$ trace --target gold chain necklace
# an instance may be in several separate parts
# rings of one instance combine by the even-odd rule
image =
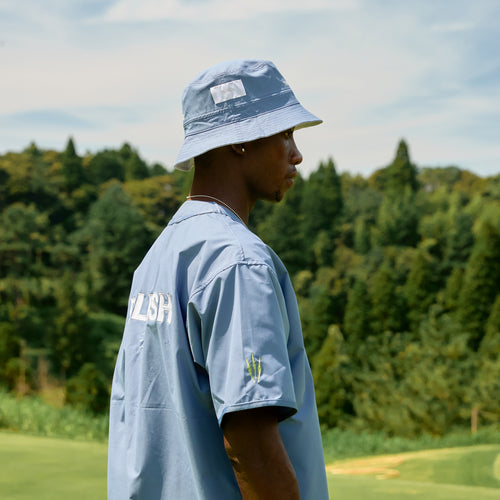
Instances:
[[[231,211],[242,223],[246,226],[245,222],[242,219],[237,213],[236,211],[223,201],[215,197],[208,195],[190,195],[185,198],[188,200],[192,200],[200,198],[208,198],[217,202],[223,205]]]

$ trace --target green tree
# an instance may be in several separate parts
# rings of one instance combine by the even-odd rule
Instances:
[[[370,296],[366,282],[365,276],[358,276],[348,294],[347,303],[345,310],[344,321],[344,326],[350,351],[356,351],[359,346],[368,336],[372,335],[371,324],[371,301]]]
[[[302,314],[304,342],[310,361],[320,349],[326,336],[329,326],[333,323],[334,319],[332,312],[332,298],[328,288],[323,285],[319,285],[315,283],[312,288],[309,307]]]
[[[70,192],[82,185],[85,181],[85,175],[81,158],[77,155],[73,140],[70,136],[68,140],[66,148],[62,156],[62,171],[65,181],[65,186]]]
[[[346,417],[350,410],[349,395],[349,358],[345,351],[342,333],[337,325],[331,325],[328,329],[328,333],[319,351],[315,356],[313,363],[313,375],[315,386],[315,392],[319,419],[321,424],[330,427],[338,426]]]
[[[500,357],[500,292],[496,297],[486,324],[485,331],[485,335],[482,340],[480,350],[481,355],[485,356]]]
[[[445,288],[440,291],[438,295],[438,301],[444,308],[448,312],[453,312],[457,310],[459,297],[462,287],[464,270],[460,267],[455,267],[452,271],[446,282]]]
[[[318,271],[314,282],[311,284],[308,297],[307,306],[301,313],[303,327],[304,341],[309,358],[312,360],[314,356],[320,349],[327,334],[330,325],[339,323],[342,317],[339,313],[339,291],[338,286],[339,274],[332,268],[323,268]]]
[[[294,188],[290,190],[281,202],[272,205],[272,210],[264,220],[257,226],[257,232],[260,236],[280,257],[286,266],[288,271],[292,276],[299,271],[304,268],[305,264],[303,242],[303,236],[300,231],[300,227],[303,216],[300,212],[300,205],[302,193],[302,188],[304,181],[298,175]]]
[[[496,423],[500,414],[500,294],[498,294],[486,323],[485,334],[481,342],[478,353],[478,365],[472,386],[470,399],[471,405],[479,409],[481,420],[487,422]]]
[[[479,409],[480,413],[481,421],[491,422],[493,423],[497,422],[500,415],[500,294],[498,294],[492,308],[486,324],[485,333],[480,345],[477,358],[478,362],[471,389],[469,399],[471,406]]]
[[[377,215],[382,197],[381,193],[369,184],[367,180],[358,175],[354,177],[347,173],[341,175],[341,183],[343,204],[342,219],[342,240],[348,245],[353,247],[359,254],[366,254],[370,249],[370,237],[371,229],[375,224]]]
[[[452,205],[448,214],[449,222],[445,232],[446,238],[446,245],[444,255],[446,265],[450,268],[463,265],[469,258],[474,242],[474,238],[472,230],[474,220],[473,215],[459,207]]]
[[[372,278],[370,289],[370,294],[372,301],[372,323],[371,328],[374,335],[379,335],[386,331],[395,332],[403,332],[406,328],[406,306],[403,295],[398,291],[393,269],[386,260]]]
[[[109,150],[105,150],[92,157],[88,165],[89,175],[90,178],[94,184],[101,184],[112,179],[115,179],[119,181],[125,181],[125,167],[124,162],[118,152]]]
[[[8,153],[0,158],[0,206],[7,206],[14,203],[21,203],[25,205],[35,205],[38,210],[51,214],[58,209],[60,204],[59,197],[60,185],[50,178],[50,165],[46,160],[42,151],[33,145],[20,153]]]
[[[466,406],[467,392],[473,374],[473,357],[468,345],[468,336],[452,316],[445,314],[439,306],[433,306],[425,320],[420,324],[419,341],[406,345],[397,358],[405,368],[405,374],[399,385],[398,399],[401,407],[405,409],[411,420],[409,427],[414,435],[424,432],[435,435],[443,435],[453,426],[466,424],[470,413],[463,410]]]
[[[435,301],[438,288],[437,275],[437,264],[433,258],[425,251],[418,249],[412,263],[408,278],[404,287],[404,294],[408,308],[408,318],[412,331],[416,331],[420,322],[426,315],[429,308]]]
[[[141,213],[149,229],[156,235],[160,233],[168,223],[175,212],[179,207],[182,201],[175,186],[171,175],[130,181],[123,185],[123,189],[130,197],[133,203]]]
[[[356,252],[360,254],[365,254],[369,251],[371,247],[370,242],[370,227],[364,217],[360,216],[355,220],[354,227],[354,232],[353,245]]]
[[[417,167],[411,163],[407,142],[402,139],[398,145],[396,155],[391,166],[389,167],[388,172],[386,188],[390,190],[399,190],[408,186],[414,191],[418,191],[419,184],[417,178]]]
[[[124,313],[128,302],[128,294],[133,272],[139,264],[152,242],[153,236],[140,212],[118,183],[112,183],[99,199],[91,208],[88,220],[78,236],[79,241],[85,245],[88,252],[88,269],[91,278],[93,298],[92,302],[97,303],[111,312]]]
[[[78,288],[80,284],[78,278],[68,270],[59,281],[56,291],[57,306],[53,326],[48,336],[49,343],[51,350],[51,359],[53,368],[60,373],[63,379],[76,373],[84,363],[88,361],[92,355],[93,350],[99,347],[90,343],[90,336],[89,309],[82,293]]]
[[[167,175],[168,173],[167,169],[162,165],[158,163],[154,163],[151,168],[151,176],[154,177]]]
[[[368,336],[355,352],[357,360],[353,360],[355,368],[352,375],[352,397],[351,401],[354,417],[352,424],[356,430],[376,430],[383,431],[388,434],[411,435],[413,429],[409,429],[408,425],[410,421],[406,411],[402,410],[398,395],[399,379],[394,360],[398,360],[398,354],[406,342],[401,339],[401,334],[386,332],[376,336]]]
[[[367,222],[371,224],[375,222],[376,216],[382,197],[380,191],[376,189],[365,179],[359,175],[352,177],[349,173],[343,172],[340,177],[341,181],[341,189],[343,204],[343,214],[346,222],[354,220],[361,216]]]
[[[372,234],[372,246],[387,246],[391,245],[402,246],[416,246],[419,240],[418,228],[419,214],[415,193],[407,186],[401,191],[389,191],[384,197],[378,211],[376,225],[373,229]]]
[[[448,167],[439,167],[429,168],[429,167],[420,169],[418,176],[420,186],[427,192],[433,192],[437,191],[441,188],[444,188],[445,192],[450,193],[456,183],[460,180],[461,174],[461,170],[455,166],[450,166]]]
[[[458,300],[457,315],[465,330],[470,333],[471,346],[476,350],[480,345],[484,332],[484,328],[497,293],[500,280],[500,204],[491,204],[477,223],[475,228],[476,240],[466,267],[461,291]]]
[[[119,155],[125,167],[125,180],[144,179],[150,176],[149,168],[139,155],[138,151],[133,148],[129,143],[124,143],[118,152]]]
[[[38,211],[34,205],[27,206],[19,202],[8,206],[0,215],[0,274],[5,275],[23,277],[36,275],[42,268],[50,252],[50,247],[48,239],[49,223],[47,215]]]
[[[66,382],[65,393],[65,402],[84,411],[90,411],[96,414],[105,412],[109,406],[109,383],[102,373],[96,367],[93,363],[85,363],[80,369],[76,375],[72,377]]]
[[[18,379],[19,374],[17,369],[15,369],[19,363],[21,355],[21,340],[17,335],[15,327],[12,323],[0,322],[0,385],[9,390],[15,389]]]
[[[127,162],[125,166],[125,176],[126,180],[141,179],[145,179],[149,177],[150,173],[147,165],[145,161],[141,159],[137,153],[134,153],[130,159]]]
[[[8,189],[7,185],[10,175],[5,169],[0,166],[0,211],[3,210],[6,205],[7,207],[7,201]]]
[[[438,210],[437,210],[427,214],[423,214],[419,221],[418,230],[422,238],[423,243],[422,243],[435,258],[442,261],[446,252],[448,233],[450,229],[450,218],[447,212]],[[446,198],[450,198],[447,194]]]
[[[317,170],[312,173],[305,185],[301,201],[300,211],[303,216],[301,227],[301,232],[306,243],[305,249],[311,249],[308,260],[313,260],[313,256],[312,249],[317,238],[320,233],[325,237],[333,242],[336,235],[343,204],[340,179],[337,173],[332,158],[325,163],[321,162]]]
[[[419,186],[418,179],[418,174],[416,166],[411,163],[407,142],[402,139],[398,145],[395,157],[393,161],[389,166],[377,171],[372,177],[371,181],[381,190],[395,193],[400,192],[408,188],[413,192],[417,191]]]
[[[353,422],[358,429],[380,430],[390,435],[415,437],[423,433],[442,435],[455,425],[464,425],[468,416],[464,409],[466,405],[467,391],[473,371],[472,354],[468,347],[468,336],[460,330],[459,324],[449,315],[444,314],[439,307],[432,307],[428,316],[421,324],[417,340],[407,332],[397,334],[386,332],[380,336],[367,338],[359,353],[359,358],[362,362],[353,373],[353,406],[356,417]]]
[[[183,202],[189,194],[194,174],[194,168],[187,172],[175,169],[169,174],[172,176],[173,182],[177,192],[180,193],[180,198]],[[250,215],[250,227],[253,231],[262,218],[258,218],[254,224],[253,221],[255,221],[254,216],[264,208],[266,213],[270,211],[271,205],[260,200],[259,199]]]

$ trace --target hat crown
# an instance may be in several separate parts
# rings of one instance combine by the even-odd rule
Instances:
[[[296,103],[297,101],[291,89],[284,78],[272,62],[263,60],[235,60],[218,64],[201,73],[191,81],[184,91],[183,99],[184,128],[186,136],[221,125],[243,120],[267,111],[268,112],[283,106]]]
[[[284,78],[272,62],[264,60],[232,60],[211,67],[197,75],[184,90],[182,104],[184,118],[183,123],[185,135],[184,142],[175,164],[176,169],[189,170],[194,164],[193,158],[207,151],[223,146],[251,141],[272,135],[287,129],[307,127],[319,124],[322,121],[302,107]]]

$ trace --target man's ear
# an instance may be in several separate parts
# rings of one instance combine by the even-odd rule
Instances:
[[[243,144],[231,144],[231,147],[234,153],[240,156],[244,155],[245,151],[245,145]]]

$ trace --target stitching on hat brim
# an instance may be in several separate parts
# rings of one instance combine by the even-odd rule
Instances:
[[[242,119],[240,118],[230,121],[228,121],[222,124],[214,126],[204,130],[202,130],[188,134],[186,134],[185,139],[209,132],[229,126],[238,123],[253,119],[259,118],[267,115],[272,114],[285,109],[298,105],[302,107],[299,102],[295,102],[287,105],[264,112],[260,113],[257,115],[246,117]]]
[[[277,122],[270,126],[269,122],[262,124],[255,123],[255,117],[238,121],[200,132],[186,137],[182,146],[176,162],[177,163],[199,155],[207,151],[234,143],[257,140],[258,139],[271,136],[289,128],[299,129],[320,124],[322,121],[303,108],[300,104],[296,104],[302,116],[295,116],[295,120],[290,119],[294,117],[289,116],[286,124],[282,126],[277,127]],[[238,134],[239,130],[235,129],[246,121],[254,121],[253,133],[244,137]],[[220,136],[220,130],[226,128],[229,136],[225,141]],[[284,111],[285,107],[274,111]],[[260,132],[255,133],[256,128],[260,129]],[[200,147],[204,142],[205,146]]]
[[[298,102],[292,90],[289,88],[282,91],[270,94],[256,98],[246,99],[244,97],[238,98],[238,101],[231,104],[232,107],[237,108],[242,108],[248,106],[257,102],[262,101],[281,95],[288,93],[292,95],[296,102],[288,105],[286,106],[292,105],[299,103]],[[184,128],[192,122],[219,115],[228,111],[227,107],[221,107],[221,108],[211,112],[196,116],[184,121]],[[281,107],[275,108],[267,112],[272,112],[282,108],[287,107],[282,105]],[[260,115],[265,113],[259,113]],[[227,124],[232,122],[226,122]]]
[[[234,140],[230,140],[222,144],[220,143],[216,145],[205,148],[198,149],[195,144],[190,143],[186,144],[186,137],[180,152],[174,166],[174,168],[185,171],[189,171],[194,165],[193,159],[207,151],[238,142]],[[308,120],[304,120],[295,125],[290,125],[296,130],[321,124],[323,121],[305,109],[299,102],[293,105],[298,107],[302,112],[313,119]],[[271,136],[287,129],[287,126],[271,133],[267,133],[258,137],[252,139],[248,138],[243,140],[249,141]],[[210,131],[199,132],[204,133],[211,132],[216,129],[210,129]],[[234,126],[237,122],[229,124]],[[191,138],[195,137],[193,134]],[[244,119],[240,123],[245,121]]]

